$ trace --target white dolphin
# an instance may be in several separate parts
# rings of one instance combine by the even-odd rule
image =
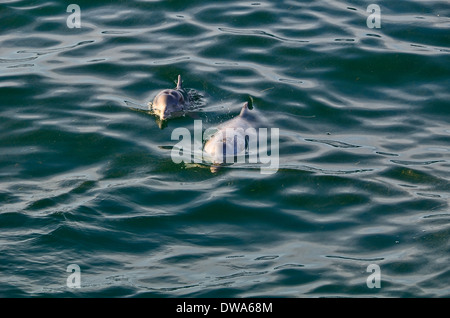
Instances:
[[[217,131],[207,140],[203,148],[204,155],[207,159],[207,160],[216,165],[233,162],[237,158],[245,159],[246,154],[257,156],[257,152],[258,132],[257,128],[261,126],[262,121],[258,113],[254,110],[250,110],[246,101],[241,110],[240,114],[232,119],[225,122],[217,127]]]
[[[184,90],[182,82],[181,75],[178,75],[177,85],[175,89],[167,89],[163,90],[156,95],[152,103],[148,103],[149,109],[161,120],[165,120],[171,118],[178,117],[182,116],[187,109],[189,105],[189,97],[186,91]]]

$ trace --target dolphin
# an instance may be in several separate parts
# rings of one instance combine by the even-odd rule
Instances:
[[[203,150],[205,156],[212,164],[216,166],[235,159],[236,157],[245,156],[246,153],[256,155],[256,151],[258,134],[256,128],[262,125],[262,121],[256,110],[250,110],[248,107],[248,102],[245,102],[239,115],[225,122],[217,127],[217,131],[211,135],[204,145]]]
[[[165,120],[171,118],[178,117],[182,116],[189,105],[189,97],[186,91],[184,90],[182,82],[181,75],[178,75],[177,85],[175,89],[166,89],[159,92],[154,98],[152,103],[148,103],[149,109],[161,120]]]

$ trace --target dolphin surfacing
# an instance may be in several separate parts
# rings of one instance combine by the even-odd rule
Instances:
[[[157,94],[153,100],[153,102],[148,104],[151,111],[161,120],[165,120],[171,118],[179,117],[183,115],[189,105],[189,98],[187,92],[184,90],[182,82],[181,75],[178,75],[177,85],[175,89],[166,89],[161,91]]]
[[[256,162],[257,154],[258,132],[256,128],[261,125],[261,121],[255,111],[248,108],[248,103],[246,102],[243,106],[239,115],[232,119],[225,122],[216,128],[218,129],[206,142],[203,149],[204,153],[209,159],[209,161],[215,165],[235,162],[236,158],[238,163],[245,161],[245,155],[248,154],[250,162]]]

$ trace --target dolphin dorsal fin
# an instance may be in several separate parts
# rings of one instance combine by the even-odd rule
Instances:
[[[177,85],[176,89],[183,89],[182,84],[182,82],[181,75],[178,75],[178,78]]]
[[[248,111],[248,102],[245,102],[243,106],[239,115],[240,116],[244,116]]]

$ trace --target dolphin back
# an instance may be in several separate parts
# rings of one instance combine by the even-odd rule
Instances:
[[[262,125],[261,118],[261,117],[258,111],[253,108],[251,111],[248,106],[248,102],[245,102],[241,110],[240,114],[235,118],[240,118],[245,120],[250,123],[250,125],[256,128]]]

